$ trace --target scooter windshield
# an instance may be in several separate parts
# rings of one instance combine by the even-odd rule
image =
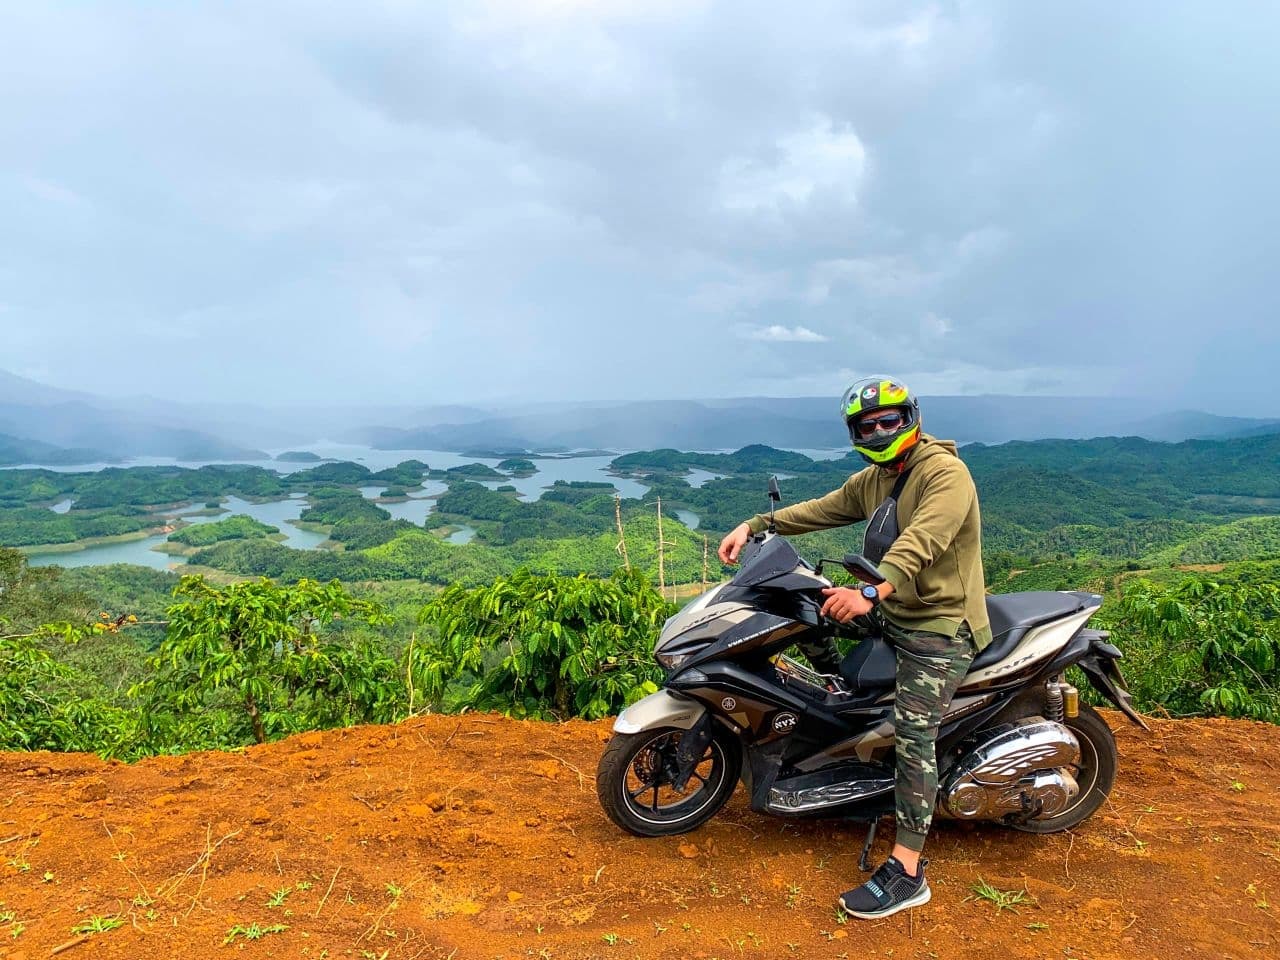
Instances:
[[[748,587],[760,586],[776,578],[792,573],[802,562],[798,554],[786,538],[775,535],[766,539],[757,546],[752,540],[745,546],[741,559],[741,568],[731,581],[735,586]]]

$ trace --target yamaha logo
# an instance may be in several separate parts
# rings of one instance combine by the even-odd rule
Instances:
[[[723,697],[721,704],[722,708],[727,711],[733,711],[737,706],[737,700],[733,697]]]
[[[776,715],[772,722],[772,726],[775,732],[782,733],[789,733],[795,728],[798,722],[798,717],[794,713],[784,712]]]

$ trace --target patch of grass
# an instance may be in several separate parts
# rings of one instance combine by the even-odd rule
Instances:
[[[965,899],[977,899],[989,901],[995,906],[998,912],[1009,910],[1016,913],[1016,906],[1021,905],[1034,904],[1035,900],[1024,888],[1020,890],[1000,890],[979,877],[977,881],[970,886],[975,896]]]
[[[223,941],[224,945],[232,943],[238,935],[247,940],[258,940],[269,934],[280,933],[288,929],[286,924],[275,924],[268,926],[260,926],[257,922],[248,926],[236,925],[230,928]]]
[[[77,925],[70,930],[74,934],[93,934],[107,932],[122,926],[124,921],[119,917],[92,916],[89,920]]]
[[[287,898],[292,892],[292,887],[285,887],[273,892],[266,905],[270,908],[280,907],[283,906]]]

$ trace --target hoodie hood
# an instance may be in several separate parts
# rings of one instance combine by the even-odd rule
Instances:
[[[924,461],[935,456],[947,456],[958,457],[958,449],[956,443],[951,440],[942,440],[925,433],[921,433],[919,440],[908,453],[904,461],[904,470],[913,468]],[[886,474],[896,475],[900,472],[895,468],[879,468]]]

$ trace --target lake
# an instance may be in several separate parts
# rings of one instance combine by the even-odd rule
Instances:
[[[539,470],[529,477],[478,481],[491,490],[503,485],[514,486],[520,499],[537,500],[556,480],[607,483],[624,498],[643,499],[650,487],[632,478],[613,476],[608,470],[613,456],[530,458]],[[32,552],[27,555],[31,565],[79,566],[118,563],[133,563],[164,570],[185,564],[185,559],[151,549],[168,538],[165,534],[129,541],[104,544],[73,552]],[[283,544],[298,549],[315,549],[326,539],[324,535],[301,530],[292,524],[307,505],[301,493],[289,499],[255,504],[230,495],[223,500],[226,511],[213,517],[183,515],[203,509],[202,504],[163,514],[169,518],[180,516],[192,523],[203,523],[241,513],[279,528],[286,536]],[[436,450],[378,450],[367,446],[321,442],[291,449],[305,449],[327,459],[360,463],[374,472],[414,458],[438,470],[479,462],[495,468],[500,460]],[[422,490],[413,490],[406,501],[378,504],[395,518],[420,525],[435,508],[436,498],[447,490],[446,482],[425,479]],[[103,463],[39,468],[63,472],[93,472],[111,466],[176,466],[193,469],[225,460],[178,461],[170,458],[145,457],[118,464]],[[286,463],[272,459],[244,462],[285,474],[307,469],[316,463]],[[698,487],[721,475],[695,468],[686,477],[691,486]],[[846,449],[797,451],[816,459],[834,459],[845,455]],[[466,544],[476,535],[474,530],[465,526],[446,538],[449,543]],[[696,529],[701,519],[690,510],[676,510],[674,515],[690,529]],[[362,495],[375,500],[387,484],[361,486]],[[66,499],[50,506],[55,512],[66,513],[73,501]]]

